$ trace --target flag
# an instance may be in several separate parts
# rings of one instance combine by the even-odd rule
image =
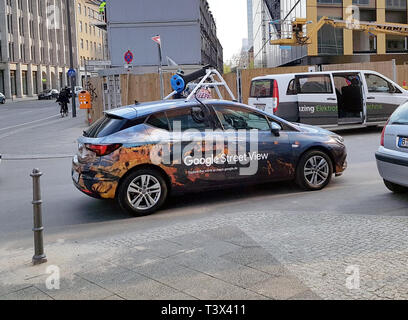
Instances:
[[[159,35],[156,35],[158,36],[152,37],[152,40],[155,42],[159,45],[161,45],[161,39]]]

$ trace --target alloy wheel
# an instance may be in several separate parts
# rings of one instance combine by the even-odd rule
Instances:
[[[152,175],[145,174],[136,177],[129,185],[127,189],[127,197],[130,205],[136,209],[141,210],[147,210],[153,207],[157,204],[160,199],[162,189],[159,181]]]
[[[326,182],[329,176],[329,165],[325,158],[321,156],[311,156],[306,162],[304,168],[304,176],[307,182],[311,185],[315,187],[320,186]]]

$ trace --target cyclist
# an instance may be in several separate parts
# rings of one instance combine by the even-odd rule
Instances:
[[[70,103],[69,96],[69,89],[67,88],[63,88],[65,89],[62,89],[56,101],[57,102],[59,103],[61,107],[60,112],[62,117],[67,116],[68,114],[68,104]]]

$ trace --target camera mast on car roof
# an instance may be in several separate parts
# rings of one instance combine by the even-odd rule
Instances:
[[[196,80],[201,78],[200,82],[199,82],[188,96],[187,95],[186,101],[188,101],[195,97],[195,94],[202,88],[210,86],[210,87],[214,87],[219,99],[224,99],[218,87],[224,87],[229,95],[232,101],[237,101],[234,95],[225,81],[221,75],[216,69],[211,66],[204,66],[203,68],[197,71],[187,75],[185,75],[180,72],[173,76],[171,80],[171,84],[174,91],[164,98],[165,101],[177,94],[181,94],[186,88],[189,83]],[[215,75],[218,79],[216,81]]]

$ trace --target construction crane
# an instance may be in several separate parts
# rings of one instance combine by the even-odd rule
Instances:
[[[270,44],[274,45],[301,46],[310,44],[316,41],[317,33],[323,26],[328,25],[338,28],[361,31],[377,36],[379,34],[383,34],[403,36],[408,36],[408,24],[384,23],[385,24],[370,22],[364,22],[356,20],[339,20],[326,17],[322,17],[315,25],[303,18],[297,18],[291,23],[292,29],[292,38],[283,38],[275,40],[270,40]],[[310,25],[310,28],[305,26]]]

